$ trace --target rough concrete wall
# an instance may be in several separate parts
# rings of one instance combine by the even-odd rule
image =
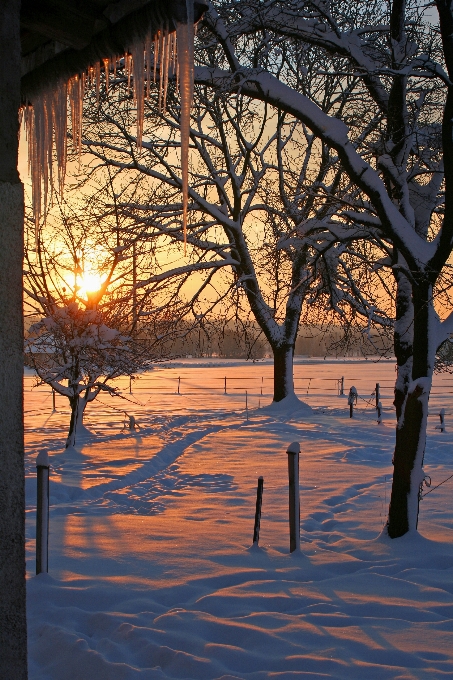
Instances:
[[[18,109],[20,101],[20,0],[2,0],[0,12],[0,223],[0,393],[1,397],[0,416],[0,675],[3,680],[27,680],[27,640],[25,603],[24,476],[23,447],[23,323],[22,300],[23,242],[23,190],[17,171],[18,139]]]

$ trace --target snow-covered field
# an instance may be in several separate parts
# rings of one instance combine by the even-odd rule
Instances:
[[[295,368],[296,392],[314,411],[274,412],[262,408],[271,402],[271,362],[212,361],[186,360],[154,370],[132,383],[122,380],[123,400],[106,396],[88,407],[86,424],[92,434],[72,453],[63,453],[68,407],[58,395],[54,413],[49,387],[32,389],[32,373],[25,375],[28,520],[27,525],[30,680],[229,679],[295,678],[372,679],[453,678],[453,478],[422,499],[418,535],[392,541],[381,537],[391,486],[394,416],[391,408],[394,367],[393,363],[300,361]],[[430,410],[425,470],[434,487],[453,473],[453,376],[436,376]],[[51,458],[50,574],[35,577],[35,455],[45,446]],[[300,441],[301,553],[289,555],[287,459],[286,448],[292,441]],[[257,476],[265,477],[260,548],[251,548]],[[346,391],[354,383],[360,396],[354,419],[350,420],[346,400],[338,396],[336,380],[344,375]],[[376,424],[372,393],[376,382],[381,382],[384,423]],[[136,434],[121,432],[125,410],[136,417],[142,428]],[[447,409],[447,433],[436,430],[439,408]]]

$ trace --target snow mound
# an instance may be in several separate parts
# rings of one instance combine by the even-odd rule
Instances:
[[[313,410],[308,404],[302,401],[293,393],[282,400],[278,402],[273,401],[270,405],[261,409],[263,412],[269,415],[282,416],[305,415],[312,414]]]

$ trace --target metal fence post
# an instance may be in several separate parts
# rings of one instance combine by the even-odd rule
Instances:
[[[48,573],[48,545],[49,523],[49,464],[47,451],[43,450],[38,454],[36,461],[37,475],[37,503],[36,526],[36,574],[44,573]]]
[[[288,460],[289,496],[289,515],[290,537],[290,552],[300,549],[300,512],[299,489],[299,465],[300,443],[294,442],[287,448]]]

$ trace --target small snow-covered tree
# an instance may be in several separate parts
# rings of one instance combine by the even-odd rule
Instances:
[[[114,395],[118,390],[108,384],[112,379],[124,375],[131,375],[149,364],[148,352],[130,336],[105,324],[105,314],[78,301],[58,302],[43,299],[42,304],[48,315],[44,316],[30,327],[26,344],[26,352],[32,365],[41,381],[48,384],[59,394],[68,398],[71,410],[71,416],[66,447],[73,447],[84,429],[83,418],[87,404],[95,399],[101,391]]]
[[[61,209],[58,223],[50,222],[36,234],[30,229],[25,256],[25,302],[28,314],[33,322],[28,330],[25,346],[26,358],[37,374],[39,380],[51,386],[56,392],[69,400],[71,414],[66,447],[73,447],[83,430],[83,418],[87,404],[93,401],[101,392],[116,395],[120,394],[110,381],[120,376],[131,375],[148,366],[159,358],[159,339],[140,324],[139,315],[146,302],[146,294],[139,295],[134,287],[137,263],[142,265],[145,253],[138,253],[134,243],[128,238],[126,229],[122,229],[121,237],[99,220],[95,226],[90,219],[88,225],[74,213],[69,216]]]

